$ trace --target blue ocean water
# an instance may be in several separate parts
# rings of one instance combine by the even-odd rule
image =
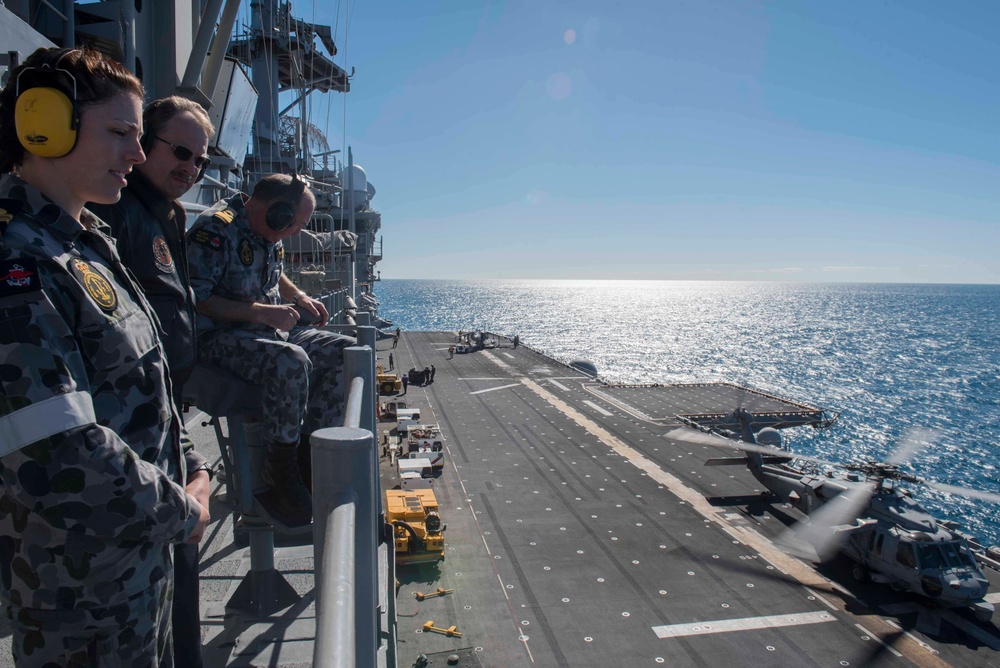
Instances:
[[[933,441],[906,466],[911,473],[945,483],[1000,493],[1000,285],[812,284],[739,282],[518,280],[500,281],[440,281],[384,280],[379,286],[380,314],[406,330],[451,330],[480,328],[521,337],[524,343],[562,360],[588,358],[597,364],[602,379],[623,383],[728,381],[843,413],[830,430],[797,429],[785,431],[791,448],[798,452],[844,462],[886,458],[909,426],[934,429]],[[1000,505],[914,488],[921,502],[940,516],[957,521],[988,544],[1000,544]]]

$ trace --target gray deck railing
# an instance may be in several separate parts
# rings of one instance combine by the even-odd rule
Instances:
[[[391,595],[381,596],[392,586],[388,571],[380,574],[379,548],[384,521],[379,480],[376,434],[375,329],[369,326],[357,327],[359,345],[345,349],[345,380],[349,379],[343,427],[321,429],[312,434],[314,533],[314,564],[316,588],[316,628],[313,665],[319,668],[344,668],[358,666],[395,666],[394,601]],[[387,637],[383,638],[380,613],[386,614]]]

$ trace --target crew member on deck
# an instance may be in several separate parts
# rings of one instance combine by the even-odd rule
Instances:
[[[164,348],[169,365],[174,399],[178,409],[182,406],[183,386],[190,376],[196,359],[194,298],[189,285],[185,242],[186,213],[177,199],[186,193],[203,174],[210,161],[206,154],[209,140],[214,130],[208,115],[200,105],[188,99],[174,96],[155,101],[146,107],[143,116],[144,135],[141,143],[147,159],[126,178],[128,183],[116,205],[90,204],[88,208],[109,224],[123,262],[137,278],[161,324]],[[172,617],[175,663],[186,668],[202,668],[199,602],[199,548],[193,544],[179,544],[174,547],[174,600]],[[181,440],[187,468],[186,490],[207,509],[209,504],[211,467],[205,457],[198,453],[184,431]]]
[[[341,425],[343,396],[337,376],[342,372],[343,348],[355,340],[308,325],[324,325],[329,317],[324,305],[298,289],[283,273],[283,240],[301,231],[312,215],[316,199],[300,178],[274,173],[259,180],[250,197],[241,194],[218,203],[202,214],[187,233],[191,282],[200,316],[198,320],[199,361],[225,368],[250,383],[263,387],[263,421],[269,443],[262,476],[267,489],[255,497],[272,521],[292,528],[310,523],[312,507],[308,484],[309,435],[316,429]]]
[[[14,663],[21,668],[49,666],[171,666],[170,615],[173,581],[169,543],[201,540],[209,519],[207,508],[183,488],[185,468],[180,449],[181,422],[170,395],[170,383],[154,316],[141,290],[121,264],[106,225],[84,208],[85,202],[115,203],[131,169],[145,159],[139,143],[143,92],[140,82],[122,66],[93,50],[39,49],[14,70],[0,96],[0,314],[0,592],[11,627]]]

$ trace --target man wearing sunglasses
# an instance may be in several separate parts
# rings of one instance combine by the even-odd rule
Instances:
[[[88,204],[87,208],[111,226],[122,261],[137,277],[160,321],[175,401],[180,408],[183,385],[190,375],[196,360],[195,313],[193,293],[190,288],[185,239],[186,213],[178,201],[203,175],[210,162],[206,154],[209,140],[214,130],[208,115],[200,105],[188,99],[173,96],[152,102],[143,112],[144,133],[141,144],[147,159],[126,177],[128,185],[121,192],[121,199],[114,205]],[[175,586],[172,619],[175,663],[186,668],[202,668],[197,544],[177,544],[174,553]],[[207,509],[209,502],[211,468],[205,457],[196,452],[185,431],[182,437],[187,470],[187,491]]]

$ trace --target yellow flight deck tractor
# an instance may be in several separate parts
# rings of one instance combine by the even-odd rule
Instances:
[[[394,373],[383,373],[382,364],[377,364],[377,387],[381,395],[395,395],[402,392],[402,382],[400,376]]]
[[[408,490],[386,490],[386,519],[393,525],[395,541],[395,559],[397,565],[425,563],[431,563],[444,559],[444,545],[443,536],[446,526],[442,524],[435,495],[432,489],[412,489]]]

